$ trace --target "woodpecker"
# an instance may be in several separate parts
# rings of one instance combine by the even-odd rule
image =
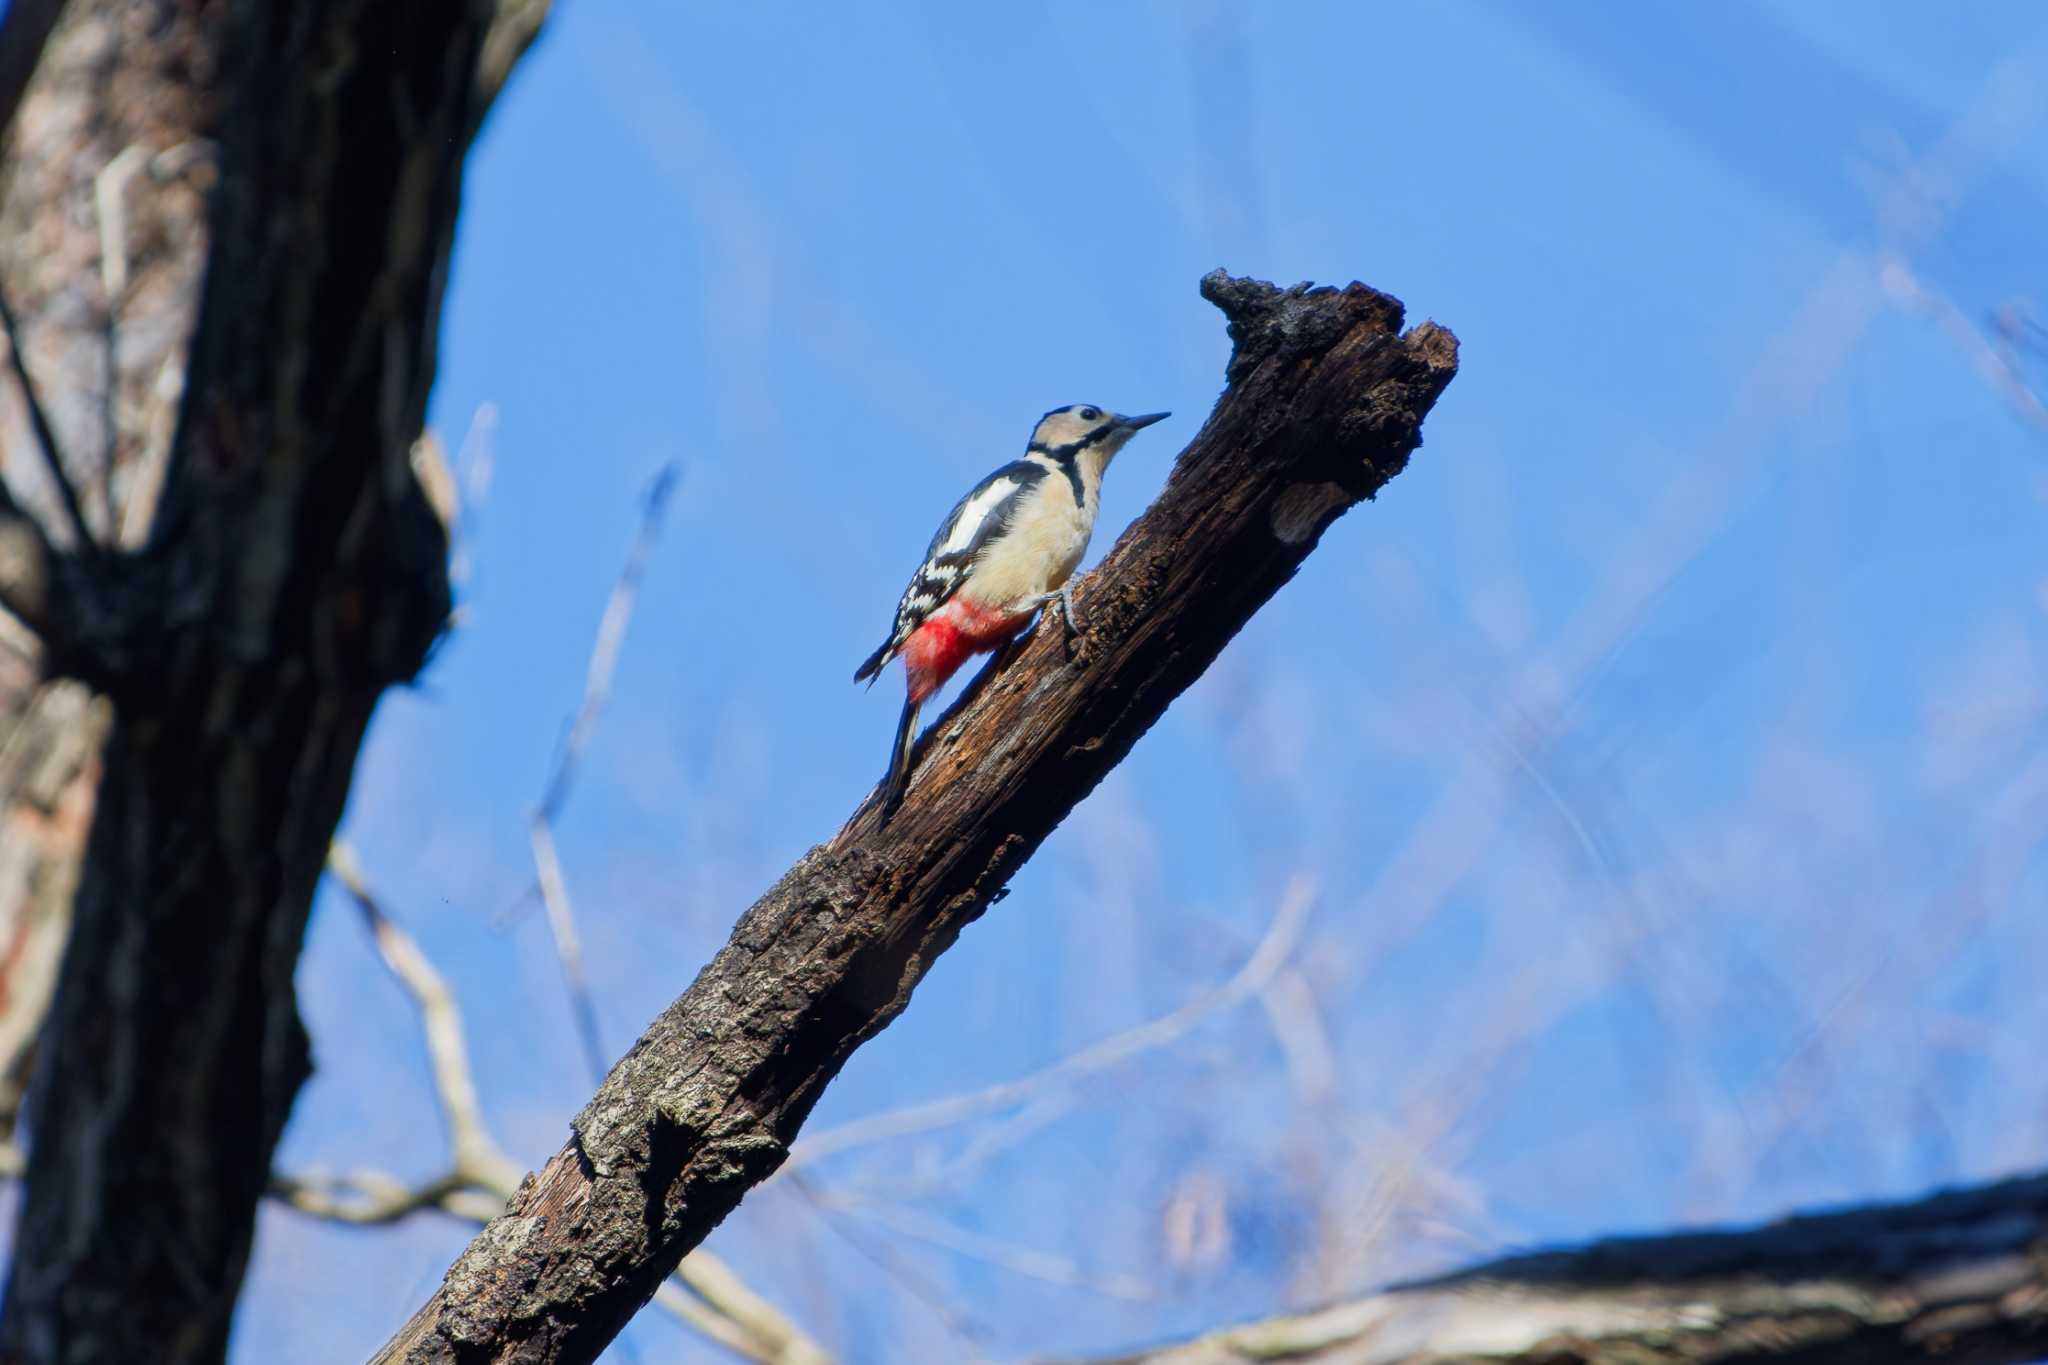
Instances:
[[[998,468],[966,494],[945,518],[900,599],[888,637],[856,671],[854,681],[872,681],[899,652],[905,660],[907,691],[883,787],[882,818],[886,821],[903,798],[909,775],[909,755],[920,708],[970,656],[1007,645],[1041,607],[1057,602],[1069,635],[1077,631],[1067,584],[1087,549],[1098,511],[1101,479],[1112,458],[1137,431],[1170,415],[1162,412],[1130,417],[1085,403],[1051,410],[1037,422],[1024,457]]]

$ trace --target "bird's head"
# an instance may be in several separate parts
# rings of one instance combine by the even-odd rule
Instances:
[[[1170,415],[1167,411],[1129,417],[1095,405],[1077,404],[1050,411],[1041,418],[1033,432],[1030,449],[1060,458],[1070,458],[1085,454],[1095,455],[1103,465],[1137,431]]]

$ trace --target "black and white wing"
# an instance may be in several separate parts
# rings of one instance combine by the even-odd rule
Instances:
[[[889,638],[856,670],[855,681],[873,678],[924,620],[946,603],[957,591],[988,544],[1010,524],[1028,490],[1047,477],[1047,469],[1035,461],[1016,461],[1001,467],[978,484],[957,503],[935,534],[924,561],[901,596]]]

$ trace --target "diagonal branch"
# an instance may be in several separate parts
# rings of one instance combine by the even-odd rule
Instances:
[[[1420,422],[1456,371],[1456,338],[1430,322],[1403,334],[1401,304],[1367,287],[1283,290],[1216,271],[1202,290],[1228,316],[1234,348],[1224,393],[1157,500],[1077,591],[1085,632],[1070,645],[1058,630],[1039,631],[999,673],[988,669],[914,754],[910,796],[884,830],[866,804],[829,843],[813,849],[741,919],[729,943],[614,1069],[576,1121],[572,1138],[458,1260],[441,1288],[378,1356],[379,1361],[592,1361],[686,1253],[783,1161],[806,1115],[851,1053],[900,1014],[917,982],[1049,834],[1297,569],[1335,519],[1397,474],[1420,441]]]
[[[425,1036],[438,1104],[448,1131],[450,1167],[432,1179],[411,1187],[382,1171],[357,1170],[337,1179],[273,1175],[269,1195],[310,1216],[359,1225],[387,1224],[430,1209],[485,1224],[513,1198],[523,1172],[488,1131],[476,1093],[462,1018],[451,989],[414,939],[387,914],[367,882],[352,845],[337,839],[329,849],[328,869],[358,909],[386,967],[414,1001]],[[752,1290],[718,1258],[700,1249],[685,1259],[654,1300],[667,1312],[738,1354],[766,1365],[828,1365],[829,1357],[796,1326]]]

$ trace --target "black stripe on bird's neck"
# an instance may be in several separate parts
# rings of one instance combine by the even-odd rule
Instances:
[[[1068,480],[1076,506],[1085,506],[1085,492],[1078,464],[1078,454],[1089,442],[1083,441],[1050,448],[1042,443],[1034,442],[1028,448],[1028,454],[1037,455],[1048,460],[1062,472]]]
[[[1078,457],[1082,452],[1108,435],[1115,427],[1105,427],[1080,440],[1055,446],[1038,441],[1030,442],[1026,453],[1043,456],[1057,465],[1065,474],[1071,486],[1076,506],[1082,506],[1085,500],[1084,488],[1078,467]]]

